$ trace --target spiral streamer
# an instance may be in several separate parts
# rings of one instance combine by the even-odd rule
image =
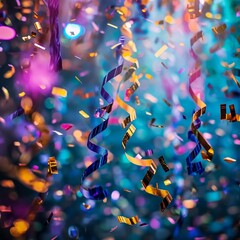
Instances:
[[[101,124],[97,125],[90,133],[88,137],[87,143],[87,147],[92,151],[100,155],[100,157],[87,168],[84,172],[81,180],[82,184],[86,178],[95,171],[107,163],[108,151],[104,148],[93,143],[91,140],[96,136],[102,132],[107,128],[109,119],[109,114],[111,111],[114,100],[104,88],[105,84],[106,84],[115,77],[119,75],[122,71],[123,67],[123,60],[120,56],[119,61],[119,65],[113,69],[104,77],[101,88],[101,94],[103,98],[107,101],[108,105],[98,109],[95,114],[96,117],[101,117],[105,120]],[[107,191],[100,186],[95,187],[87,189],[83,187],[80,189],[83,195],[87,198],[96,200],[100,200],[104,199],[107,195]],[[121,37],[119,41],[122,45],[125,40]]]
[[[200,122],[199,117],[203,115],[206,111],[206,104],[195,94],[193,90],[192,85],[201,75],[201,69],[199,68],[194,70],[194,72],[190,75],[189,80],[189,92],[192,98],[199,108],[198,110],[193,113],[192,118],[191,129],[188,133],[188,139],[196,143],[196,145],[192,152],[189,154],[186,160],[187,164],[188,173],[189,175],[196,174],[200,174],[204,172],[204,169],[201,162],[197,162],[193,163],[192,162],[200,152],[201,151],[201,154],[203,159],[211,161],[214,154],[214,150],[211,146],[203,136],[201,132],[198,131],[201,125],[201,120]],[[202,31],[200,31],[190,40],[191,48],[191,52],[196,62],[198,58],[192,47],[199,39],[203,37],[203,35]],[[200,151],[202,146],[205,150]]]
[[[49,19],[51,32],[50,45],[50,58],[51,56],[50,63],[50,69],[51,69],[57,72],[58,70],[59,72],[62,68],[62,60],[60,52],[60,38],[58,22],[59,4],[59,0],[49,0],[48,2],[48,6],[50,15]]]
[[[155,188],[149,185],[152,179],[156,172],[157,168],[156,164],[154,162],[151,158],[147,159],[140,159],[136,157],[133,157],[126,152],[126,147],[129,140],[132,137],[136,130],[136,127],[132,124],[131,124],[124,135],[122,142],[122,145],[125,151],[125,155],[130,162],[138,166],[146,167],[150,167],[149,168],[142,181],[142,184],[146,192],[153,195],[158,196],[163,198],[162,202],[161,203],[161,211],[164,211],[166,207],[170,204],[172,200],[172,196],[170,194],[167,190],[160,189],[159,190],[157,185],[156,188]],[[117,95],[116,100],[120,107],[122,108],[129,114],[127,118],[125,118],[122,122],[122,127],[125,128],[129,124],[136,119],[136,113],[135,109],[130,106],[123,101],[119,96],[118,97]],[[129,94],[133,94],[137,89],[140,85],[140,84],[137,79],[134,80],[138,82],[137,86],[135,81],[132,86],[136,86],[138,87],[133,87],[131,92]]]

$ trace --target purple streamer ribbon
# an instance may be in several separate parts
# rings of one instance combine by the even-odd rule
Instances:
[[[62,70],[62,61],[60,51],[60,42],[59,25],[58,21],[59,5],[59,0],[49,0],[48,5],[50,15],[49,19],[51,32],[50,43],[50,58],[51,56],[50,63],[50,69],[55,71],[56,72]]]
[[[104,85],[112,79],[121,73],[123,68],[123,59],[119,56],[119,65],[113,69],[104,77],[101,88],[101,96],[108,102],[107,106],[97,109],[95,116],[97,117],[101,117],[105,120],[101,124],[97,125],[90,133],[88,137],[87,146],[90,150],[100,155],[100,157],[87,168],[84,172],[82,178],[82,182],[91,174],[99,168],[106,164],[107,162],[108,153],[107,149],[106,149],[91,142],[92,139],[107,128],[109,119],[109,114],[111,111],[114,100],[104,88]],[[107,191],[100,186],[95,187],[87,189],[81,186],[80,191],[82,192],[83,196],[89,199],[100,200],[104,199],[108,195]],[[119,42],[123,45],[123,38],[121,37]]]

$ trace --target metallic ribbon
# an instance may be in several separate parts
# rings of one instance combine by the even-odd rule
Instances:
[[[105,84],[106,84],[111,80],[122,72],[123,66],[123,60],[119,55],[119,65],[113,69],[104,77],[101,88],[101,94],[103,98],[108,102],[107,106],[97,109],[95,116],[97,117],[101,117],[105,120],[101,124],[97,125],[89,134],[87,142],[87,147],[92,151],[100,155],[100,157],[87,168],[84,172],[81,180],[82,184],[86,178],[95,171],[107,163],[108,151],[104,148],[93,143],[91,140],[96,136],[102,132],[107,128],[109,119],[109,114],[111,111],[114,100],[104,88]],[[96,200],[100,200],[104,199],[107,195],[107,191],[100,186],[96,187],[92,188],[85,189],[87,188],[81,187],[80,189],[83,195],[87,198]],[[124,42],[124,38],[121,37],[119,41],[122,45]]]
[[[50,55],[51,59],[50,60],[50,69],[53,70],[57,72],[61,70],[62,68],[62,61],[60,51],[60,38],[58,22],[59,4],[59,0],[49,0],[48,2],[48,6],[50,15],[49,19],[51,32],[50,43]]]
[[[122,216],[118,216],[117,218],[119,223],[124,223],[130,225],[134,225],[138,223],[139,221],[139,220],[138,216],[136,216],[129,218]]]
[[[210,144],[207,141],[203,136],[201,132],[198,131],[198,129],[201,125],[199,118],[201,116],[206,112],[206,105],[194,92],[192,88],[192,84],[200,77],[201,73],[200,67],[199,69],[195,69],[193,73],[190,75],[189,80],[189,92],[192,98],[199,108],[198,110],[193,113],[192,118],[191,129],[188,133],[188,139],[195,142],[196,144],[195,148],[193,150],[188,156],[186,160],[187,164],[188,172],[189,175],[196,174],[201,174],[204,170],[202,165],[201,162],[197,162],[193,163],[192,162],[196,157],[199,153],[201,149],[201,145],[206,150],[201,152],[202,158],[211,161],[214,154],[214,151]],[[201,30],[190,40],[191,47],[191,51],[193,54],[193,58],[197,61],[198,57],[197,56],[193,50],[192,47],[196,41],[197,42],[203,35]]]
[[[229,105],[230,113],[231,114],[227,114],[226,111],[226,104],[221,104],[220,107],[221,120],[227,120],[231,122],[240,122],[240,114],[236,114],[236,113],[235,109],[234,104]]]
[[[142,184],[146,192],[153,195],[158,196],[163,198],[162,202],[161,203],[161,211],[164,211],[167,206],[169,205],[172,200],[172,196],[170,194],[167,190],[159,189],[158,189],[157,185],[156,188],[148,185],[155,174],[157,169],[157,167],[153,160],[151,158],[147,159],[140,159],[136,157],[133,157],[126,152],[126,146],[130,138],[132,137],[136,130],[136,128],[132,123],[124,135],[122,142],[122,145],[125,151],[125,155],[130,162],[138,166],[140,166],[149,167],[149,168],[142,181]],[[122,122],[122,127],[125,128],[129,124],[136,119],[136,110],[127,104],[117,95],[116,100],[120,107],[124,109],[129,115]],[[129,94],[133,94],[137,89],[140,84],[138,81],[138,79],[134,79],[135,81],[132,86],[135,86]],[[138,84],[136,86],[136,80]]]

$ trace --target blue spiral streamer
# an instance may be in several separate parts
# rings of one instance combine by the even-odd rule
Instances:
[[[110,95],[104,88],[104,85],[108,83],[112,79],[121,73],[123,68],[123,60],[119,53],[120,49],[124,42],[124,38],[120,36],[119,42],[121,43],[119,48],[117,48],[116,53],[118,60],[118,66],[110,71],[104,78],[102,83],[101,90],[101,95],[103,99],[107,101],[108,105],[98,109],[95,114],[96,117],[100,117],[104,119],[102,123],[96,126],[90,133],[88,137],[87,143],[87,147],[92,151],[100,155],[100,157],[87,168],[84,172],[82,178],[82,183],[88,176],[101,167],[107,163],[108,150],[91,142],[93,138],[102,132],[107,128],[109,119],[109,113],[111,112],[113,103],[114,103],[114,99]],[[80,189],[84,197],[89,199],[100,200],[104,199],[108,195],[107,191],[100,186],[96,187],[90,188],[87,189],[83,187]]]

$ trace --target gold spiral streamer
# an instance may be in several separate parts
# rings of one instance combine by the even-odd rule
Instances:
[[[199,78],[201,74],[201,70],[199,69],[197,69],[190,75],[189,80],[189,92],[192,98],[199,108],[197,111],[195,111],[192,117],[191,129],[193,133],[196,137],[200,143],[204,148],[206,151],[205,153],[203,149],[201,153],[203,159],[211,161],[214,154],[214,151],[212,147],[203,136],[202,134],[197,128],[194,123],[196,120],[206,112],[206,105],[194,92],[192,88],[192,84]]]
[[[125,0],[124,5],[121,9],[122,14],[120,15],[125,17],[121,17],[122,21],[124,22],[121,28],[121,32],[127,41],[128,40],[121,50],[121,54],[124,59],[132,64],[126,76],[123,80],[123,83],[130,78],[133,83],[129,90],[128,98],[137,90],[140,85],[139,79],[140,77],[134,74],[139,65],[138,59],[134,58],[132,55],[137,52],[136,46],[132,39],[133,39],[133,35],[130,27],[133,23],[130,21],[126,22],[129,15],[132,4]],[[131,124],[125,134],[122,141],[122,145],[125,151],[125,155],[130,162],[138,166],[149,167],[148,171],[142,181],[143,186],[146,192],[153,195],[158,196],[163,198],[161,205],[161,210],[164,211],[164,210],[172,200],[170,193],[166,190],[158,189],[158,186],[154,187],[148,185],[155,174],[157,169],[156,165],[152,159],[141,159],[133,157],[126,152],[126,146],[130,138],[135,134],[136,128],[133,124]],[[127,112],[128,116],[123,120],[121,124],[124,129],[133,121],[137,118],[135,109],[129,105],[125,102],[117,94],[116,101],[119,106]],[[126,218],[121,216],[117,219],[127,224],[132,225],[129,218]]]
[[[161,211],[163,212],[167,206],[171,203],[172,199],[172,197],[170,193],[166,190],[160,189],[159,190],[157,185],[156,188],[149,186],[149,184],[155,174],[157,169],[156,165],[152,159],[141,159],[134,157],[133,157],[126,152],[126,148],[127,144],[130,139],[134,134],[136,130],[136,127],[132,124],[131,124],[124,135],[122,142],[122,145],[125,151],[125,155],[130,162],[138,166],[145,167],[149,167],[149,168],[142,181],[141,181],[144,188],[147,193],[150,194],[163,198],[162,202],[161,203]],[[136,110],[127,104],[117,95],[116,100],[120,107],[126,111],[129,115],[121,123],[123,128],[126,128],[126,126],[136,119]],[[132,95],[137,89],[140,85],[140,84],[136,78],[135,77],[133,85],[129,88],[131,89],[130,94]]]

